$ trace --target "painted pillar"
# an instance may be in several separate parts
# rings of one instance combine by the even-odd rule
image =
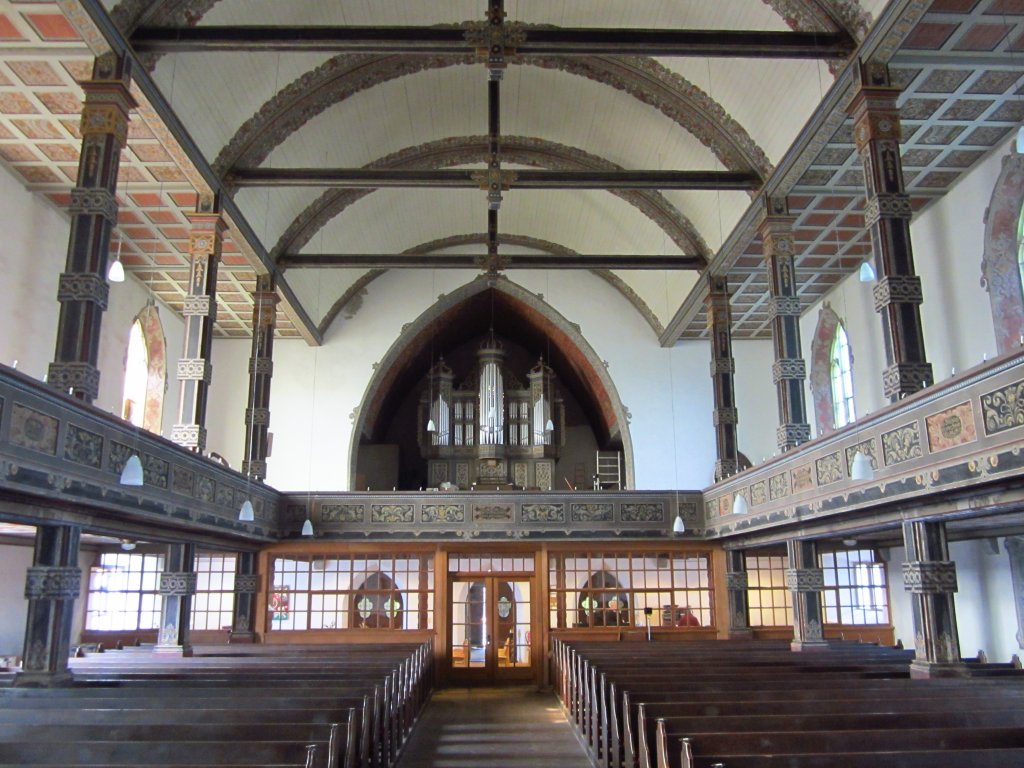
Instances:
[[[91,81],[82,84],[85,96],[80,126],[82,142],[76,186],[72,189],[69,210],[71,223],[65,270],[60,276],[57,296],[60,306],[54,361],[48,367],[47,380],[50,385],[87,403],[92,403],[98,397],[100,373],[97,367],[102,317],[108,303],[109,286],[106,277],[111,232],[117,221],[116,189],[121,149],[125,146],[130,112],[136,105],[130,94],[130,60],[107,54],[95,59]]]
[[[909,196],[905,191],[900,155],[900,124],[897,100],[900,90],[891,86],[888,69],[884,64],[863,61],[860,66],[860,86],[849,109],[854,121],[854,137],[864,168],[866,201],[864,213],[865,225],[870,231],[875,269],[878,279],[873,291],[875,311],[881,313],[887,367],[883,373],[883,393],[893,403],[933,383],[932,369],[926,358],[920,313],[923,298],[920,278],[915,273],[910,227],[913,212]]]
[[[749,624],[748,593],[748,575],[746,567],[745,550],[726,550],[726,583],[728,595],[729,621],[728,638],[733,639],[750,639],[752,635],[752,630]]]
[[[258,275],[254,293],[253,330],[251,356],[249,362],[249,395],[245,418],[246,437],[242,471],[254,480],[264,481],[267,471],[268,439],[270,413],[269,405],[271,384],[273,373],[273,345],[278,297],[274,290],[272,277],[268,275]]]
[[[776,386],[780,426],[777,430],[777,444],[780,451],[786,451],[810,440],[810,427],[807,421],[804,388],[806,365],[802,357],[799,325],[800,305],[795,277],[793,224],[796,218],[789,215],[787,201],[783,198],[768,198],[766,211],[759,229],[762,239],[764,255],[769,281],[769,317],[772,325],[775,359],[772,369],[773,382]]]
[[[953,594],[957,591],[956,566],[949,558],[945,523],[932,521],[912,521],[903,523],[903,536],[907,559],[903,566],[904,587],[912,596],[915,643],[915,659],[911,666],[911,676],[924,678],[967,675],[967,670],[961,659]]]
[[[790,647],[795,651],[814,650],[827,648],[823,630],[824,625],[820,594],[824,587],[823,570],[818,566],[816,545],[813,541],[803,540],[788,540],[787,549],[789,567],[786,571],[786,582],[791,594],[793,608],[794,638]]]
[[[191,656],[190,625],[192,597],[196,593],[197,577],[194,567],[195,548],[193,544],[176,544],[168,545],[165,560],[165,570],[160,574],[159,592],[162,597],[161,620],[155,652]]]
[[[81,572],[78,563],[80,527],[65,525],[39,525],[36,530],[33,565],[28,569],[25,590],[28,606],[23,657],[23,671],[17,675],[15,685],[41,687],[69,683],[68,659],[74,614],[74,602],[81,592]]]
[[[229,638],[229,643],[254,643],[256,639],[254,625],[256,595],[259,589],[259,580],[256,554],[251,552],[242,552],[237,555],[234,583],[234,598],[232,627]]]
[[[172,440],[182,446],[201,453],[205,451],[206,441],[205,419],[208,393],[212,375],[212,367],[210,357],[213,330],[216,319],[216,284],[225,224],[215,198],[202,198],[197,211],[189,216],[192,227],[190,234],[189,247],[191,263],[188,294],[185,298],[182,314],[185,320],[184,347],[182,357],[178,363],[178,379],[180,383],[179,418],[172,430]]]
[[[713,417],[716,439],[717,458],[715,466],[715,482],[720,481],[739,472],[739,460],[737,435],[738,411],[736,404],[734,383],[735,365],[731,344],[731,310],[727,276],[709,275],[708,280],[708,290],[706,301],[708,330],[711,340],[712,357],[710,370],[713,381],[714,405]]]

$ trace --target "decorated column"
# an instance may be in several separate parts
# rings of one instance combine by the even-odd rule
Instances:
[[[273,344],[278,296],[274,290],[271,275],[257,275],[256,289],[253,294],[254,305],[252,326],[253,330],[251,356],[249,362],[249,382],[248,405],[245,415],[246,440],[242,471],[255,480],[264,481],[267,470],[270,389],[273,373]]]
[[[19,686],[42,686],[57,685],[71,681],[67,666],[74,613],[74,602],[81,592],[81,571],[78,565],[80,530],[77,526],[59,525],[39,525],[36,530],[33,564],[28,570],[24,594],[28,602],[22,672],[17,676],[15,684]]]
[[[162,597],[161,619],[155,651],[159,653],[167,653],[191,657],[190,626],[192,597],[196,592],[197,578],[194,568],[195,547],[191,544],[170,544],[167,548],[164,571],[160,574],[159,592]]]
[[[90,404],[98,396],[100,373],[97,366],[102,316],[107,306],[109,288],[106,278],[111,232],[117,221],[116,187],[121,151],[126,142],[129,114],[135,103],[130,94],[130,61],[107,53],[94,61],[92,80],[82,84],[85,96],[80,126],[82,143],[76,186],[70,191],[70,231],[65,270],[60,276],[57,296],[60,306],[54,361],[48,367],[47,380],[50,385]]]
[[[912,521],[903,523],[903,535],[906,557],[903,567],[904,588],[912,595],[913,616],[915,637],[915,659],[911,666],[911,677],[931,677],[958,676],[966,674],[966,668],[961,659],[953,594],[958,590],[955,563],[950,560],[944,522]]]
[[[824,587],[823,570],[818,566],[816,546],[813,541],[801,540],[788,540],[787,549],[789,567],[786,571],[786,582],[791,595],[793,609],[794,637],[790,647],[795,651],[815,650],[827,647],[823,630],[823,618],[820,595]]]
[[[180,383],[179,412],[178,421],[172,429],[172,440],[184,447],[200,452],[205,451],[206,439],[205,417],[212,370],[210,357],[213,329],[216,319],[216,288],[223,234],[225,225],[216,200],[210,196],[201,199],[197,211],[189,216],[192,227],[189,240],[189,247],[191,264],[188,291],[182,311],[185,321],[184,346],[182,357],[178,363],[178,379]]]
[[[777,389],[778,412],[780,425],[777,430],[777,445],[782,452],[810,440],[810,428],[806,416],[804,385],[806,366],[802,356],[799,325],[800,307],[795,274],[793,225],[796,218],[789,215],[785,198],[768,198],[766,211],[760,227],[764,255],[769,281],[769,317],[772,325],[775,359],[772,369],[773,382]]]
[[[251,643],[255,642],[254,620],[255,616],[255,599],[259,589],[259,577],[256,572],[257,560],[255,553],[249,552],[242,552],[237,555],[234,583],[234,598],[232,627],[229,638],[229,643]]]
[[[735,365],[731,344],[731,318],[730,299],[727,276],[709,275],[708,280],[708,292],[706,300],[708,329],[711,340],[712,357],[710,370],[713,381],[714,401],[713,421],[715,426],[717,457],[715,468],[715,482],[720,481],[740,471],[737,435],[738,411],[736,404],[734,383]]]
[[[915,273],[910,227],[913,212],[909,196],[905,191],[900,154],[900,123],[897,102],[900,90],[891,86],[887,65],[874,62],[862,63],[860,67],[860,87],[850,107],[854,122],[854,137],[864,168],[866,201],[864,210],[865,226],[870,230],[874,262],[878,281],[874,288],[874,309],[881,314],[887,367],[883,373],[883,393],[894,402],[933,383],[932,367],[926,360],[920,309],[923,299],[920,279]]]
[[[728,638],[733,639],[749,639],[753,636],[749,621],[748,598],[748,574],[746,568],[745,550],[726,550],[726,583],[728,596],[729,618]]]

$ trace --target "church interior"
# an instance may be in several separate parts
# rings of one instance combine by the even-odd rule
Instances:
[[[591,765],[862,765],[851,754],[837,762],[773,762],[702,731],[694,713],[631,707],[623,689],[663,693],[636,668],[692,669],[744,662],[826,676],[897,677],[937,685],[988,685],[988,699],[1016,710],[1024,618],[1024,4],[1016,0],[722,0],[713,3],[474,0],[428,3],[356,0],[0,0],[0,262],[5,290],[0,360],[0,607],[0,765],[47,764],[28,744],[50,738],[7,716],[29,692],[116,685],[115,675],[229,679],[225,658],[274,685],[320,678],[352,699],[329,736],[281,736],[282,752],[217,757],[209,735],[207,765],[445,765],[411,761],[420,713],[445,704],[469,717],[475,706],[442,697],[457,689],[552,691]],[[866,765],[1011,765],[1024,754],[1017,720],[962,722],[896,711],[856,715],[909,722],[904,761]],[[142,757],[81,750],[60,765],[131,765]],[[955,729],[956,759],[937,759],[926,728]],[[904,689],[878,687],[863,699],[898,698]]]

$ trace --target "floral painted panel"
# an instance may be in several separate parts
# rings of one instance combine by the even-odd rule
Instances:
[[[320,506],[320,516],[321,522],[328,523],[363,523],[365,516],[365,505],[361,504],[350,504],[322,503]]]
[[[69,423],[65,438],[64,453],[64,459],[97,469],[101,467],[104,440],[102,436],[75,425]]]
[[[565,504],[533,503],[525,503],[522,505],[521,520],[525,523],[558,522],[565,522]]]
[[[991,435],[1024,425],[1024,381],[1019,381],[988,393],[983,394],[980,399],[986,435]]]
[[[573,522],[610,522],[614,520],[613,511],[613,505],[609,503],[573,503],[571,506],[571,518]]]
[[[621,503],[620,517],[622,522],[663,522],[665,518],[664,505],[659,502],[654,503]]]
[[[919,428],[915,421],[898,428],[884,433],[882,439],[883,459],[886,466],[890,466],[923,456],[922,452]]]
[[[815,462],[815,468],[817,479],[817,485],[822,486],[827,485],[838,481],[842,479],[842,466],[839,452],[833,452],[817,459]]]
[[[414,523],[414,506],[411,504],[403,504],[385,505],[373,504],[371,507],[371,522],[391,524],[396,523]]]
[[[466,509],[464,504],[423,504],[421,510],[421,521],[425,523],[460,523],[465,522],[466,514]]]

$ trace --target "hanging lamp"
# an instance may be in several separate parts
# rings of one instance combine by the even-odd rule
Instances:
[[[125,273],[121,259],[121,251],[123,241],[119,233],[118,242],[118,246],[114,261],[110,265],[108,269],[107,276],[108,281],[115,283],[120,283],[125,281]]]
[[[119,482],[121,485],[128,486],[140,487],[144,485],[144,475],[141,460],[138,454],[134,453],[128,458],[123,467],[120,475]]]
[[[855,453],[851,465],[851,469],[850,476],[853,481],[869,481],[874,480],[875,475],[873,466],[870,460],[865,453],[858,449]]]

